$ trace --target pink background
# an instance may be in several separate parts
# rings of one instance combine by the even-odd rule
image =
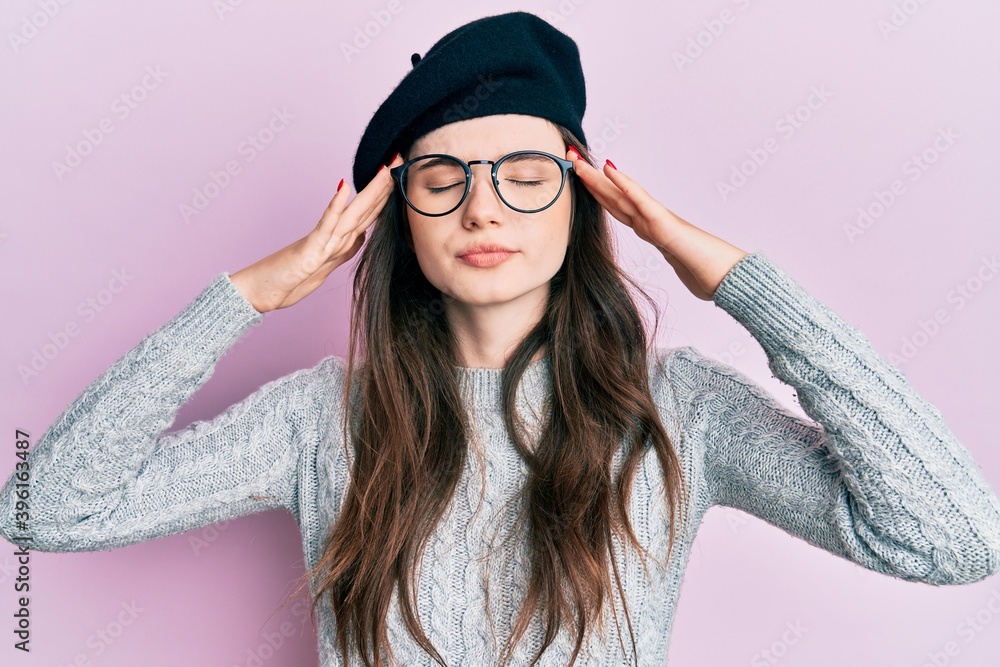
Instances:
[[[995,2],[645,2],[415,3],[407,2],[74,2],[9,0],[0,7],[2,79],[0,265],[4,313],[0,474],[13,470],[13,429],[27,430],[35,440],[91,381],[147,334],[173,316],[221,271],[234,272],[303,236],[316,224],[342,176],[349,180],[355,147],[371,114],[410,68],[410,54],[425,51],[447,31],[485,14],[522,8],[540,15],[578,41],[587,78],[589,106],[583,125],[600,161],[608,157],[678,215],[746,250],[764,252],[810,292],[866,335],[883,356],[912,353],[898,365],[922,395],[939,408],[995,489],[1000,489],[996,433],[1000,280],[984,260],[997,254],[1000,46],[996,39],[1000,8]],[[0,662],[6,665],[254,665],[315,665],[315,638],[299,607],[272,614],[303,566],[297,526],[289,513],[268,512],[111,552],[32,555],[33,649],[29,657],[11,648],[14,558],[6,547],[0,558]],[[1000,652],[1000,577],[950,589],[904,582],[857,567],[739,511],[718,507],[710,510],[698,535],[678,609],[671,650],[672,665],[985,665]],[[174,428],[214,416],[267,381],[345,351],[351,262],[295,308],[272,313],[220,361],[214,377],[183,407]],[[792,389],[771,378],[763,352],[744,329],[721,310],[690,295],[656,251],[620,225],[621,261],[666,308],[659,344],[691,345],[748,373],[798,412]],[[241,171],[189,222],[179,212],[232,159]],[[728,198],[717,189],[754,149],[778,147]],[[74,170],[59,177],[52,166],[102,125],[112,128]],[[897,196],[879,218],[852,238],[844,229],[898,180]],[[77,332],[34,376],[21,378],[34,353],[75,323]],[[239,146],[268,125],[276,108],[293,116],[252,159]],[[349,58],[341,50],[367,28],[373,36]],[[132,276],[124,290],[105,293],[117,270]],[[77,307],[102,295],[111,296],[92,317]],[[674,57],[701,40],[701,51],[679,66]],[[800,113],[794,133],[782,131],[779,120]],[[925,336],[920,327],[937,313],[941,323]],[[126,118],[115,99],[135,100]],[[960,285],[967,285],[971,299],[955,299]],[[951,143],[934,139],[951,128]],[[925,170],[911,171],[923,153]]]

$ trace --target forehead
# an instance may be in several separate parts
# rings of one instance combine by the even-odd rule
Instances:
[[[496,159],[508,153],[520,150],[535,149],[562,155],[565,145],[557,128],[549,121],[539,117],[516,114],[504,114],[464,120],[448,124],[424,135],[415,142],[409,152],[408,158],[431,153],[445,153],[467,161],[474,159]]]

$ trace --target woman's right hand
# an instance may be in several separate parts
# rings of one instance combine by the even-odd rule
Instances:
[[[366,230],[378,216],[395,187],[388,168],[380,170],[369,184],[348,203],[350,187],[345,184],[334,196],[316,227],[305,236],[282,249],[231,275],[230,279],[257,311],[262,313],[294,305],[318,288],[332,271],[352,258],[363,246]],[[389,169],[403,163],[402,158],[398,155],[388,164]]]

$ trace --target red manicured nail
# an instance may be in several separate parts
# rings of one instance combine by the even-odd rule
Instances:
[[[573,146],[569,146],[568,150],[573,153],[577,160],[578,159],[582,159],[582,157],[577,150]]]
[[[390,164],[400,157],[400,152],[397,152],[395,156],[387,163],[385,165],[388,169],[389,164]]]
[[[345,179],[342,178],[339,183],[337,189],[337,191],[338,193],[343,186],[345,182]]]
[[[613,169],[617,170],[617,168],[614,164],[610,159],[606,159],[606,163],[612,167]]]

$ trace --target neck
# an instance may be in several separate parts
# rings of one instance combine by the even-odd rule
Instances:
[[[512,300],[487,304],[476,304],[462,303],[452,299],[445,299],[446,316],[449,324],[453,331],[457,345],[456,355],[461,367],[501,370],[506,366],[510,353],[537,324],[544,315],[549,287],[547,283]],[[543,356],[540,352],[532,360],[536,361]]]

